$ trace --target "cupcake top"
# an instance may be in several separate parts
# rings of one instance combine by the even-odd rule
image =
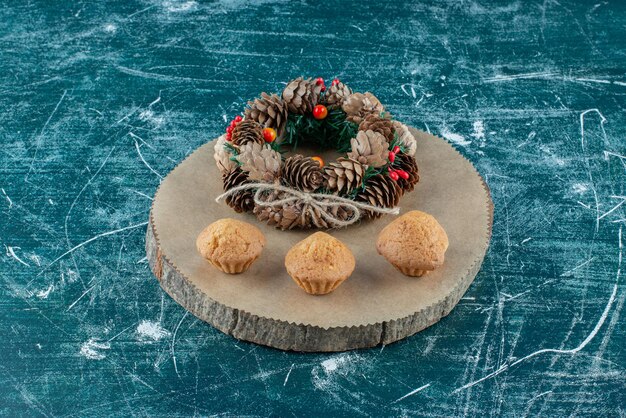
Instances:
[[[444,229],[432,215],[417,210],[408,212],[391,222],[380,232],[377,243],[377,251],[402,271],[430,271],[444,264],[444,256],[449,244],[448,238]]]
[[[347,246],[337,239],[324,232],[316,232],[298,243],[288,251],[285,260],[285,265],[289,274],[297,281],[303,281],[317,284],[334,283],[340,280],[344,280],[351,274],[355,267],[355,259],[351,251]]]
[[[204,258],[222,263],[243,263],[249,260],[257,258],[261,253],[266,241],[264,236],[258,228],[250,224],[230,218],[225,218],[217,221],[211,224],[200,233],[196,242],[197,249]]]

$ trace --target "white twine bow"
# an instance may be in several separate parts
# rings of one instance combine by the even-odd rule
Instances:
[[[268,207],[294,203],[301,201],[305,203],[308,211],[312,218],[315,219],[315,210],[329,224],[334,228],[338,228],[348,226],[354,223],[360,219],[362,210],[370,211],[383,214],[389,214],[398,215],[400,211],[399,207],[391,208],[384,208],[356,201],[342,197],[330,194],[316,193],[308,193],[278,184],[262,183],[247,183],[230,189],[216,198],[215,201],[219,203],[220,201],[241,191],[246,190],[256,189],[254,196],[255,205],[262,207]],[[328,211],[328,209],[341,208],[350,212],[351,216],[346,219],[340,219]],[[267,193],[272,191],[284,192],[287,196],[284,198],[272,200],[263,200],[262,196]]]

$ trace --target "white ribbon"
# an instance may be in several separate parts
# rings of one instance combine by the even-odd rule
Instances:
[[[361,218],[361,211],[364,210],[384,214],[389,214],[398,215],[400,211],[399,207],[391,208],[383,208],[330,194],[316,193],[308,193],[278,184],[262,183],[247,183],[230,189],[216,198],[216,203],[241,191],[246,190],[256,189],[254,196],[255,205],[263,207],[268,207],[294,203],[300,201],[304,202],[309,213],[314,220],[316,209],[322,218],[334,228],[344,227],[353,224]],[[331,214],[327,209],[340,208],[349,211],[352,215],[347,219],[340,219]],[[272,191],[284,192],[287,196],[284,198],[273,200],[263,200],[262,195]]]

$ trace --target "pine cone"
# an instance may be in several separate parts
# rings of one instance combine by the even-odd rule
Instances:
[[[397,205],[403,192],[399,185],[387,175],[383,174],[376,174],[368,179],[363,190],[359,191],[355,198],[355,201],[363,202],[375,206],[383,208],[392,208]],[[367,218],[374,219],[381,217],[381,213],[368,210],[364,214]]]
[[[347,97],[352,94],[352,90],[342,82],[340,82],[331,85],[326,91],[322,99],[322,104],[326,105],[329,109],[340,108]]]
[[[225,146],[226,142],[225,135],[221,135],[216,141],[214,148],[214,158],[216,162],[218,168],[222,174],[222,175],[227,173],[238,166],[238,165],[235,161],[231,160],[232,154],[226,150]]]
[[[368,114],[361,122],[359,125],[359,131],[366,131],[370,130],[382,134],[386,138],[387,142],[391,143],[394,139],[395,135],[395,130],[393,122],[390,119],[381,117],[377,114]]]
[[[371,113],[379,114],[385,112],[383,105],[381,103],[373,94],[368,92],[364,93],[354,93],[346,98],[342,105],[342,108],[347,115],[346,119],[357,124],[361,122],[365,116]]]
[[[270,145],[253,142],[245,145],[240,148],[240,154],[236,157],[241,164],[241,169],[246,172],[251,180],[257,180],[271,183],[277,178],[280,173],[281,165],[281,155],[272,149]]]
[[[404,148],[404,153],[410,156],[415,156],[416,151],[417,147],[417,142],[414,136],[410,132],[408,127],[400,122],[396,121],[393,121],[393,125],[398,138],[399,145]]]
[[[336,227],[336,225],[327,221],[325,217],[321,214],[319,210],[313,208],[313,211],[308,211],[308,215],[307,217],[310,223],[318,228],[324,228],[328,229]],[[331,217],[342,221],[346,221],[354,216],[354,212],[347,210],[341,206],[331,206],[326,208],[325,213]],[[328,199],[324,199],[323,202],[327,203],[332,202]]]
[[[258,206],[254,208],[254,213],[260,221],[284,230],[299,228],[305,229],[311,226],[306,217],[306,211],[303,211],[304,202],[291,202],[285,205],[263,206]],[[273,193],[266,199],[271,200],[278,200],[284,197],[284,193]]]
[[[255,205],[254,200],[254,191],[249,189],[237,192],[233,195],[227,197],[225,202],[238,213],[245,212],[249,212],[253,210]],[[251,183],[246,172],[242,171],[240,167],[236,167],[236,168],[223,175],[223,186],[225,192],[235,187],[245,184]]]
[[[406,192],[413,191],[415,186],[419,180],[418,167],[415,158],[409,155],[401,153],[397,153],[393,166],[395,168],[403,170],[409,174],[409,178],[406,180],[399,178],[397,182],[400,187]]]
[[[291,186],[306,192],[312,192],[321,187],[324,181],[324,175],[319,163],[311,158],[300,155],[294,155],[285,160],[282,173],[282,178]]]
[[[265,143],[262,132],[262,128],[259,123],[251,119],[244,119],[236,125],[232,132],[231,141],[234,146],[242,146],[252,142],[261,144]]]
[[[318,102],[321,92],[322,86],[316,84],[315,80],[299,77],[289,82],[283,91],[282,96],[283,101],[287,105],[290,112],[294,113],[303,114],[312,112],[313,108]]]
[[[274,128],[279,136],[280,136],[284,129],[286,124],[288,113],[288,109],[286,104],[280,97],[275,94],[270,95],[264,92],[263,91],[260,98],[248,102],[248,107],[245,111],[245,115],[246,119],[250,119],[258,122],[263,128],[267,127]]]
[[[356,138],[351,138],[351,151],[346,155],[351,159],[359,161],[361,164],[374,167],[381,167],[388,163],[389,148],[389,144],[383,135],[377,132],[368,130],[366,131],[359,131]]]
[[[361,163],[355,160],[348,158],[340,158],[335,162],[329,163],[324,169],[326,181],[326,185],[330,190],[339,194],[348,193],[354,189],[362,185],[362,180],[365,170]]]

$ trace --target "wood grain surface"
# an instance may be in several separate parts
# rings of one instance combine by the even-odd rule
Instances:
[[[626,412],[625,296],[623,258],[626,211],[626,4],[622,1],[369,1],[323,2],[150,0],[70,1],[3,2],[0,11],[0,397],[0,416],[384,416],[623,416]],[[439,323],[406,340],[380,348],[340,354],[295,354],[239,342],[196,319],[163,293],[145,261],[144,239],[151,199],[163,176],[196,148],[223,131],[228,120],[261,91],[280,91],[283,82],[299,75],[337,77],[361,91],[372,90],[398,120],[445,137],[478,168],[491,189],[496,210],[492,242],[481,271],[454,311]]]

